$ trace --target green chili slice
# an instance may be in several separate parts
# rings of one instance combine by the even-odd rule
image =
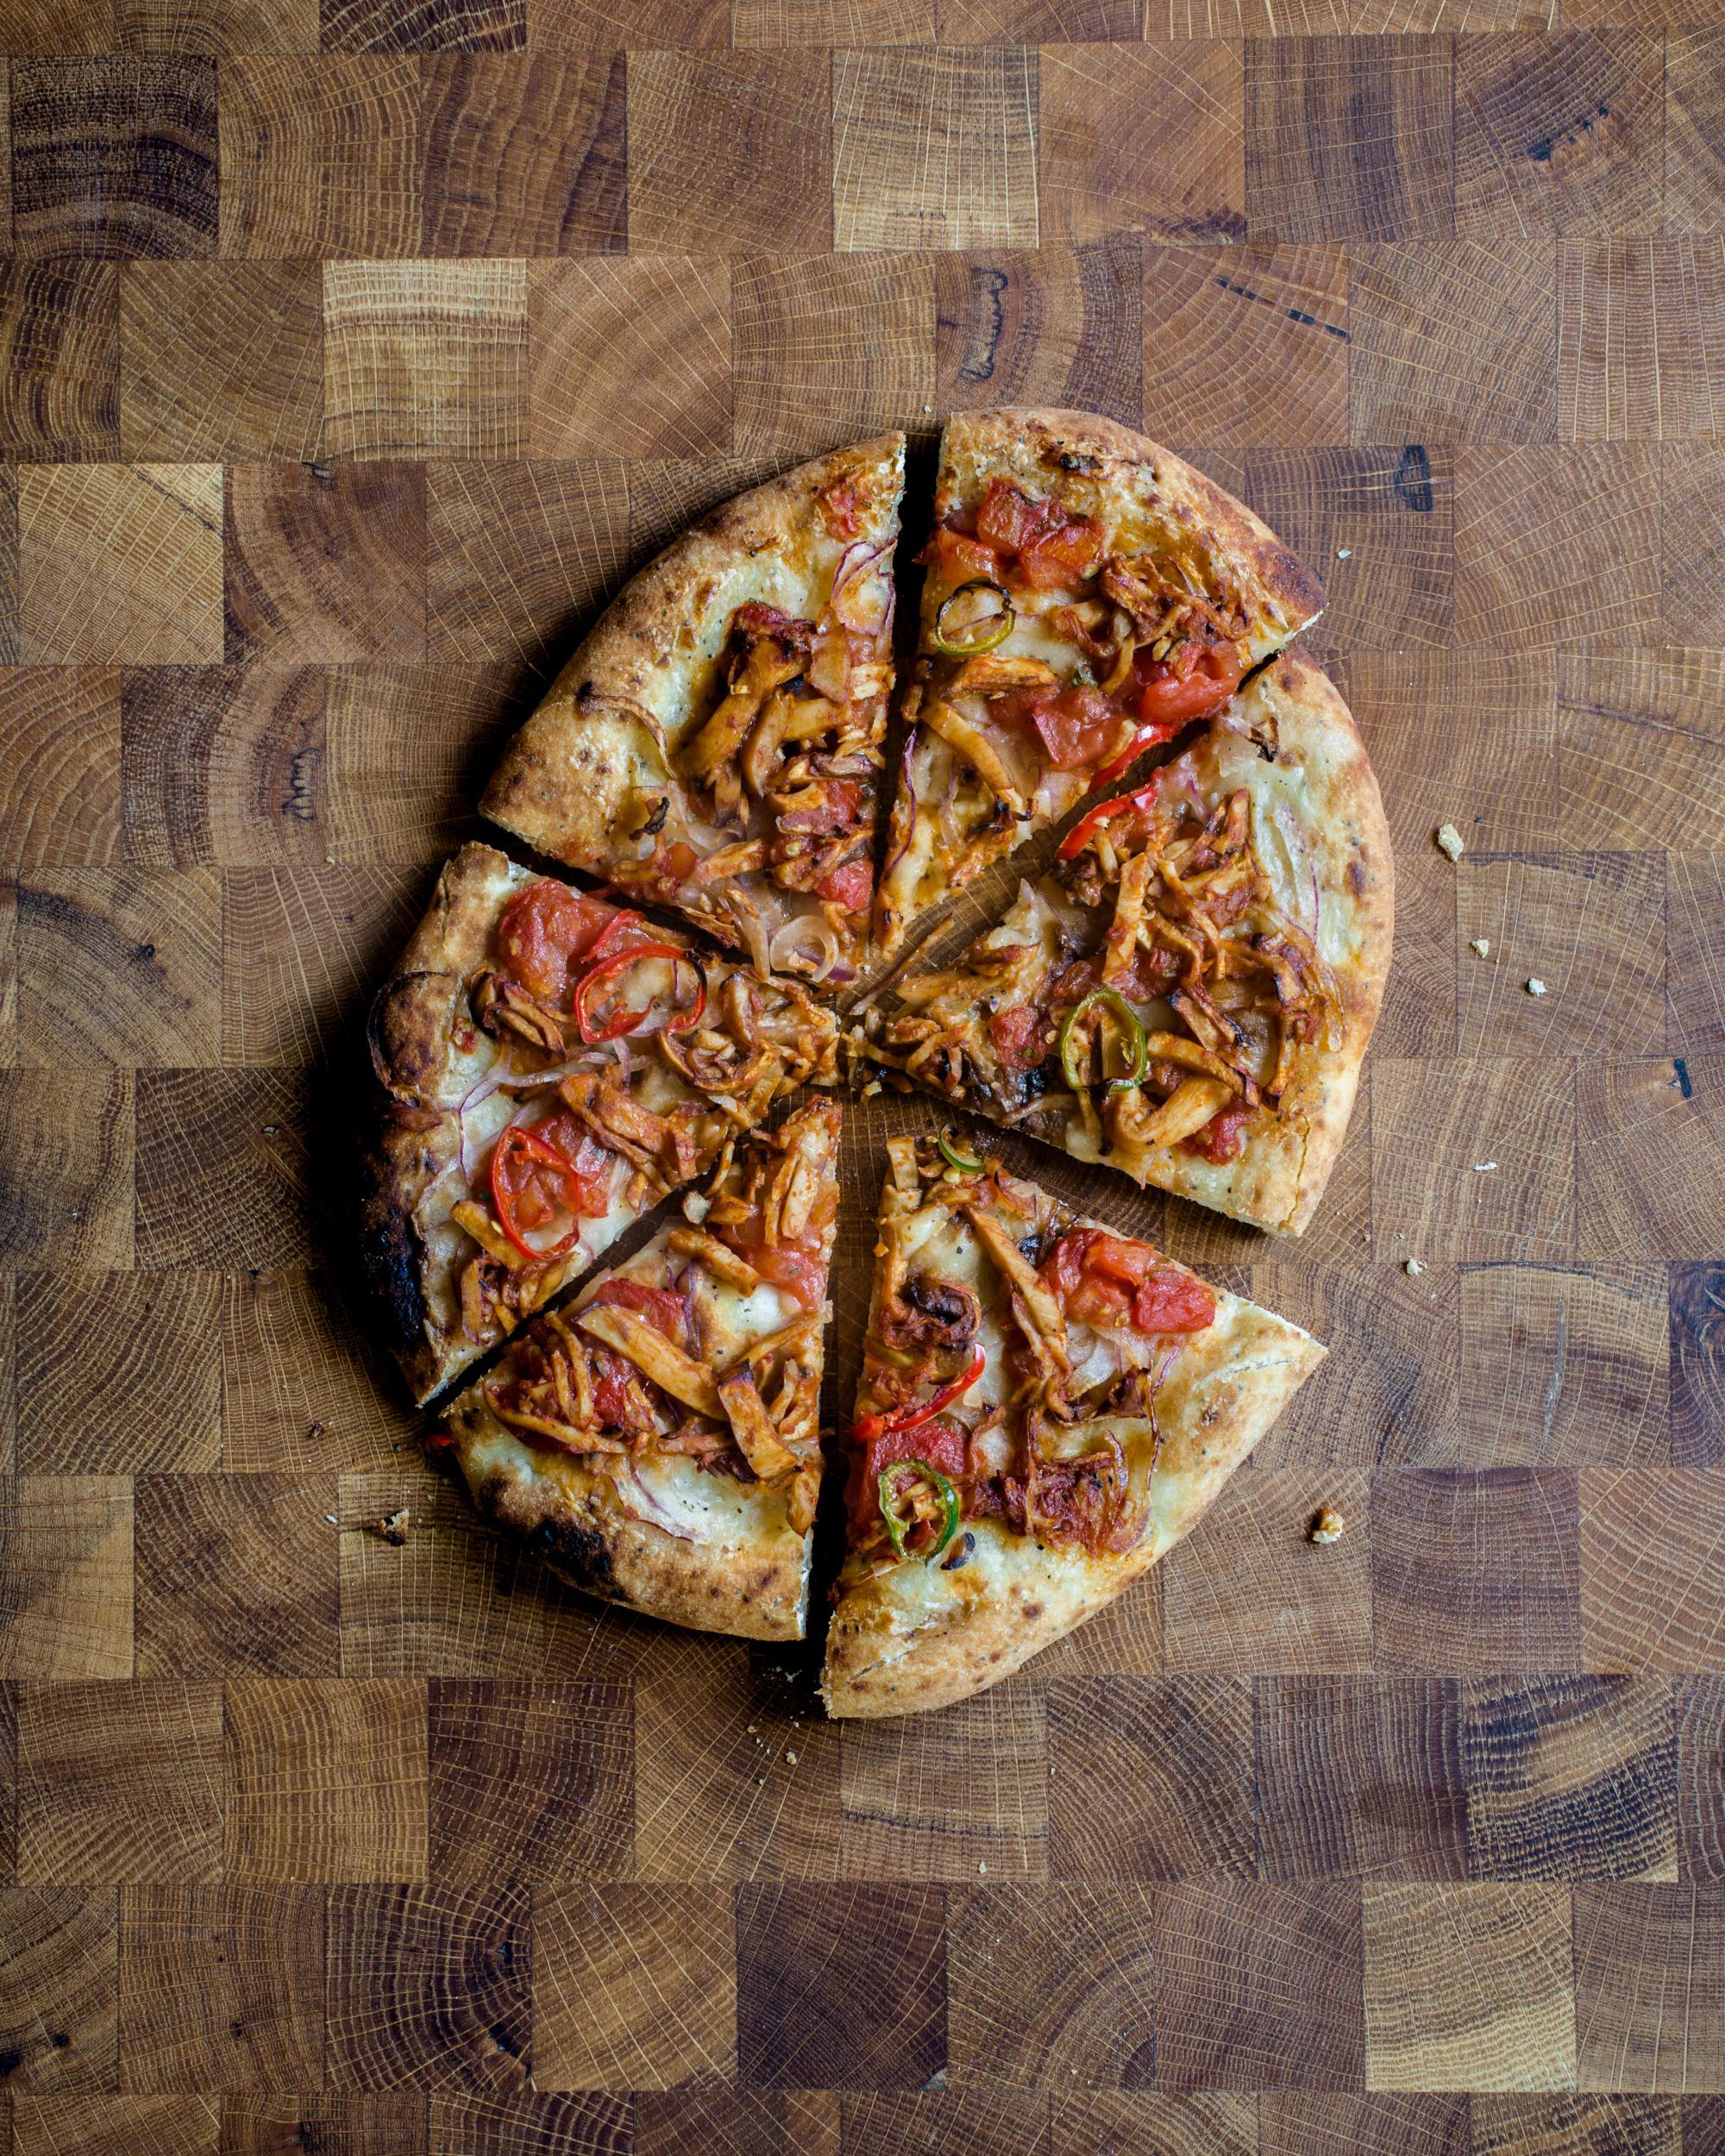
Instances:
[[[932,1547],[924,1554],[924,1562],[932,1562],[944,1551],[958,1530],[961,1505],[954,1486],[947,1477],[920,1458],[900,1459],[881,1471],[878,1480],[880,1507],[894,1552],[900,1560],[907,1560],[912,1554],[906,1546],[906,1535],[913,1522],[901,1518],[896,1511],[893,1478],[903,1470],[913,1470],[932,1485],[942,1505],[943,1516],[939,1534]]]
[[[991,651],[1003,643],[1015,625],[1016,611],[1011,600],[1001,586],[983,577],[967,581],[950,594],[938,608],[932,639],[937,650],[945,655],[963,659]],[[992,593],[999,601],[1001,611],[967,622],[960,618],[949,624],[949,616],[957,603],[982,592]]]
[[[1082,1090],[1085,1081],[1078,1072],[1077,1061],[1082,1045],[1081,1028],[1090,1013],[1105,1008],[1116,1018],[1126,1034],[1129,1068],[1123,1075],[1107,1081],[1107,1091],[1116,1091],[1140,1084],[1146,1074],[1149,1061],[1145,1025],[1121,993],[1111,987],[1099,987],[1087,993],[1065,1018],[1058,1037],[1058,1053],[1068,1083],[1075,1091]]]
[[[964,1173],[979,1174],[983,1173],[984,1164],[981,1160],[959,1151],[944,1133],[937,1137],[938,1148],[943,1157],[953,1169]]]

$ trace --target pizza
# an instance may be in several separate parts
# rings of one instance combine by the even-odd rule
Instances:
[[[873,892],[873,849],[878,779],[892,672],[893,561],[903,480],[904,436],[894,434],[831,454],[737,497],[672,545],[620,592],[505,753],[480,805],[487,816],[546,855],[596,875],[625,894],[676,907],[722,942],[748,950],[756,968],[841,985],[856,975],[867,940]]]
[[[1106,419],[1082,412],[1009,410],[955,416],[944,428],[922,597],[919,654],[902,706],[906,731],[875,920],[880,954],[896,953],[913,919],[1128,768],[1139,755],[1226,702],[1249,668],[1279,649],[1322,608],[1323,591],[1306,567],[1238,501],[1152,441]]]
[[[1393,859],[1376,780],[1348,711],[1328,679],[1302,654],[1284,652],[1221,708],[1189,745],[1135,789],[1097,801],[1071,826],[1048,874],[1022,884],[1011,907],[950,966],[914,969],[865,1018],[856,1050],[1000,1123],[1264,1229],[1298,1235],[1317,1206],[1345,1134],[1388,968],[1393,924]]]
[[[361,1248],[415,1398],[427,1400],[580,1274],[629,1224],[706,1169],[794,1085],[834,1076],[834,1023],[795,981],[763,979],[744,965],[701,954],[687,938],[511,862],[493,849],[470,843],[443,868],[430,910],[373,1006],[368,1036],[382,1100],[362,1174]]]
[[[571,1303],[537,1316],[512,1338],[495,1366],[455,1400],[433,1444],[457,1464],[483,1517],[525,1541],[574,1585],[599,1597],[693,1627],[763,1639],[798,1639],[805,1633],[811,1539],[822,1465],[818,1423],[827,1278],[837,1209],[837,1106],[816,1101],[777,1128],[731,1136],[705,1191],[684,1195],[682,1219],[665,1226],[630,1260],[601,1274]]]
[[[1326,1352],[1320,1344],[1287,1320],[1209,1285],[1143,1241],[1121,1236],[948,1138],[893,1140],[880,1211],[875,1273],[846,1482],[849,1539],[827,1642],[822,1693],[836,1717],[900,1715],[950,1704],[995,1683],[1120,1595],[1190,1528]]]

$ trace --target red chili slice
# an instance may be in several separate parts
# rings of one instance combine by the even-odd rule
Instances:
[[[1154,779],[1137,791],[1105,800],[1087,812],[1063,839],[1058,849],[1058,858],[1063,861],[1074,860],[1103,824],[1128,809],[1151,812],[1154,808],[1159,779]]]
[[[687,962],[693,970],[696,986],[693,1001],[688,1011],[677,1012],[666,1021],[664,1031],[674,1033],[686,1032],[699,1023],[706,1010],[707,993],[704,973],[691,952],[664,943],[649,942],[612,950],[587,970],[575,987],[573,1006],[581,1039],[589,1046],[611,1042],[637,1030],[649,1013],[620,1008],[605,1026],[595,1031],[589,1016],[591,999],[597,987],[640,960],[652,957],[671,961],[674,975],[676,966]]]
[[[871,1444],[888,1432],[902,1434],[922,1427],[972,1388],[981,1376],[987,1362],[985,1349],[978,1345],[968,1369],[960,1377],[938,1390],[930,1400],[915,1408],[889,1414],[867,1413],[856,1420],[851,1435],[857,1443]]]
[[[580,1232],[581,1174],[575,1163],[535,1130],[511,1125],[500,1137],[492,1155],[490,1180],[493,1204],[500,1226],[512,1244],[536,1263],[561,1257],[574,1247]],[[553,1171],[569,1187],[568,1209],[574,1217],[569,1231],[554,1244],[540,1247],[528,1242],[515,1213],[518,1201],[525,1193],[530,1177],[546,1168]]]

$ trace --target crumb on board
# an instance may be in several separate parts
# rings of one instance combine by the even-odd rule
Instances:
[[[1490,945],[1489,939],[1478,937],[1471,940],[1470,947],[1478,957],[1484,958],[1490,956]]]
[[[411,1519],[411,1509],[404,1507],[391,1514],[383,1515],[371,1523],[372,1532],[391,1545],[398,1547],[405,1544]]]
[[[1498,1164],[1494,1159],[1486,1162],[1473,1164],[1472,1172],[1481,1174],[1494,1172],[1497,1169]]]
[[[1453,824],[1446,822],[1439,827],[1435,834],[1435,843],[1452,862],[1460,860],[1465,849],[1464,843],[1458,831]]]
[[[1530,996],[1543,997],[1547,992],[1546,982],[1538,977],[1529,977],[1525,984],[1526,991]]]
[[[1320,1507],[1311,1520],[1308,1528],[1308,1539],[1314,1545],[1327,1545],[1339,1540],[1346,1531],[1346,1523],[1343,1515],[1327,1504]]]
[[[1423,1263],[1414,1257],[1409,1257],[1405,1263],[1404,1270],[1410,1277],[1418,1277],[1426,1269]]]

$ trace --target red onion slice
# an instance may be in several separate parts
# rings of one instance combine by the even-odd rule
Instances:
[[[889,577],[882,577],[871,587],[870,574],[890,551],[886,545],[858,540],[846,548],[835,572],[830,604],[836,617],[845,628],[877,637],[886,633],[891,625],[894,595]]]
[[[907,852],[914,835],[918,812],[918,803],[912,776],[912,760],[920,730],[914,724],[907,730],[901,757],[900,796],[909,805],[903,839],[887,861],[882,870],[882,885],[886,883]]]

